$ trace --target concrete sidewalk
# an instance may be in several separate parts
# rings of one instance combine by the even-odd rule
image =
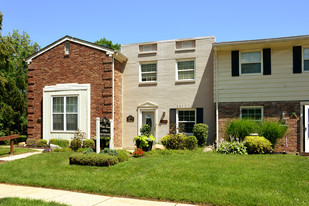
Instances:
[[[189,206],[189,204],[154,201],[126,198],[113,197],[76,192],[62,190],[41,188],[37,187],[25,186],[14,185],[4,184],[0,183],[0,198],[9,197],[27,198],[34,199],[38,199],[46,201],[53,201],[65,204],[76,206],[111,206],[177,206]]]
[[[43,149],[32,149],[38,151],[36,152],[32,152],[19,154],[7,156],[6,157],[2,157],[1,156],[0,161],[11,161],[24,158],[28,157],[32,155],[42,153]]]

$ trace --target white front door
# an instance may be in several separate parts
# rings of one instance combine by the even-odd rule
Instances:
[[[304,116],[305,116],[304,121],[305,119],[304,124],[304,134],[305,136],[304,140],[305,148],[305,152],[309,152],[309,105],[305,105],[305,109]]]
[[[152,111],[142,111],[142,126],[143,126],[147,124],[152,128],[151,133],[154,137],[155,135],[155,131],[154,116],[154,112]]]

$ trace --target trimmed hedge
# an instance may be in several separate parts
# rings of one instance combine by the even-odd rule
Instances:
[[[82,148],[82,141],[78,139],[72,139],[71,142],[71,146],[72,150],[76,151],[77,150],[81,148]]]
[[[117,156],[113,156],[106,154],[100,154],[92,153],[88,154],[76,153],[69,157],[69,161],[70,165],[74,164],[79,165],[98,166],[109,166],[117,164],[119,161]]]
[[[261,154],[270,153],[272,150],[272,145],[270,141],[263,137],[259,136],[246,136],[244,142],[245,145],[249,154]]]
[[[118,154],[117,158],[118,156],[118,161],[121,162],[128,161],[129,159],[129,155],[127,151],[125,150],[118,150],[118,152],[117,150]]]
[[[70,144],[69,140],[61,139],[50,139],[49,142],[49,144],[54,144],[59,146],[63,148],[65,147],[69,147],[69,142]]]
[[[83,148],[94,148],[95,146],[95,142],[93,140],[89,139],[85,139],[84,141],[83,139]]]
[[[198,147],[197,146],[198,141],[195,136],[188,136],[181,134],[169,134],[171,135],[167,135],[161,138],[161,142],[166,148],[167,149],[177,149],[175,150],[182,149],[180,150],[187,149],[192,150]]]
[[[193,128],[193,131],[194,135],[198,141],[198,146],[205,146],[207,141],[208,135],[208,125],[207,125],[203,123],[198,123],[200,124],[195,124]]]

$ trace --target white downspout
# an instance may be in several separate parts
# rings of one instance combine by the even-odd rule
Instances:
[[[110,144],[109,148],[112,149],[114,149],[114,124],[115,126],[114,117],[114,103],[115,105],[114,98],[114,56],[112,56],[112,119],[110,121],[111,133]]]
[[[219,84],[218,86],[218,77],[217,60],[217,50],[215,45],[214,50],[215,54],[214,55],[214,61],[215,77],[215,91],[216,99],[215,97],[216,105],[216,142],[218,147],[219,139],[219,115],[218,111],[219,109],[218,103],[219,99],[218,88]]]

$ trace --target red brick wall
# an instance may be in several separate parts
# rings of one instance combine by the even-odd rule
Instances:
[[[32,63],[28,67],[28,137],[37,139],[42,138],[42,124],[39,118],[42,118],[42,105],[43,89],[45,86],[52,85],[70,83],[87,84],[91,84],[91,137],[95,136],[96,123],[95,122],[96,117],[100,117],[107,116],[110,120],[112,117],[112,57],[107,56],[105,52],[78,44],[70,42],[70,56],[64,56],[64,42],[32,60]],[[117,67],[117,77],[115,80],[115,85],[121,84],[122,78],[122,70],[118,69],[123,65],[115,60]],[[121,124],[115,124],[116,129],[117,139],[121,139]],[[119,88],[115,94],[116,101],[120,101],[122,94],[122,90]],[[119,111],[115,110],[115,118],[119,119],[121,114]],[[117,145],[121,147],[121,141],[117,140]]]
[[[244,103],[244,102],[238,103],[240,102],[234,103],[219,103],[219,138],[226,139],[225,129],[226,123],[231,120],[240,117],[240,106],[263,106],[264,110],[264,120],[280,120],[283,111],[287,112],[286,119],[286,124],[288,125],[288,129],[286,135],[287,139],[288,147],[286,147],[286,141],[285,137],[281,139],[279,139],[275,147],[275,152],[282,152],[284,148],[286,152],[293,153],[300,152],[300,101],[284,101],[280,102],[248,102]],[[298,118],[291,118],[291,113],[296,112]]]

